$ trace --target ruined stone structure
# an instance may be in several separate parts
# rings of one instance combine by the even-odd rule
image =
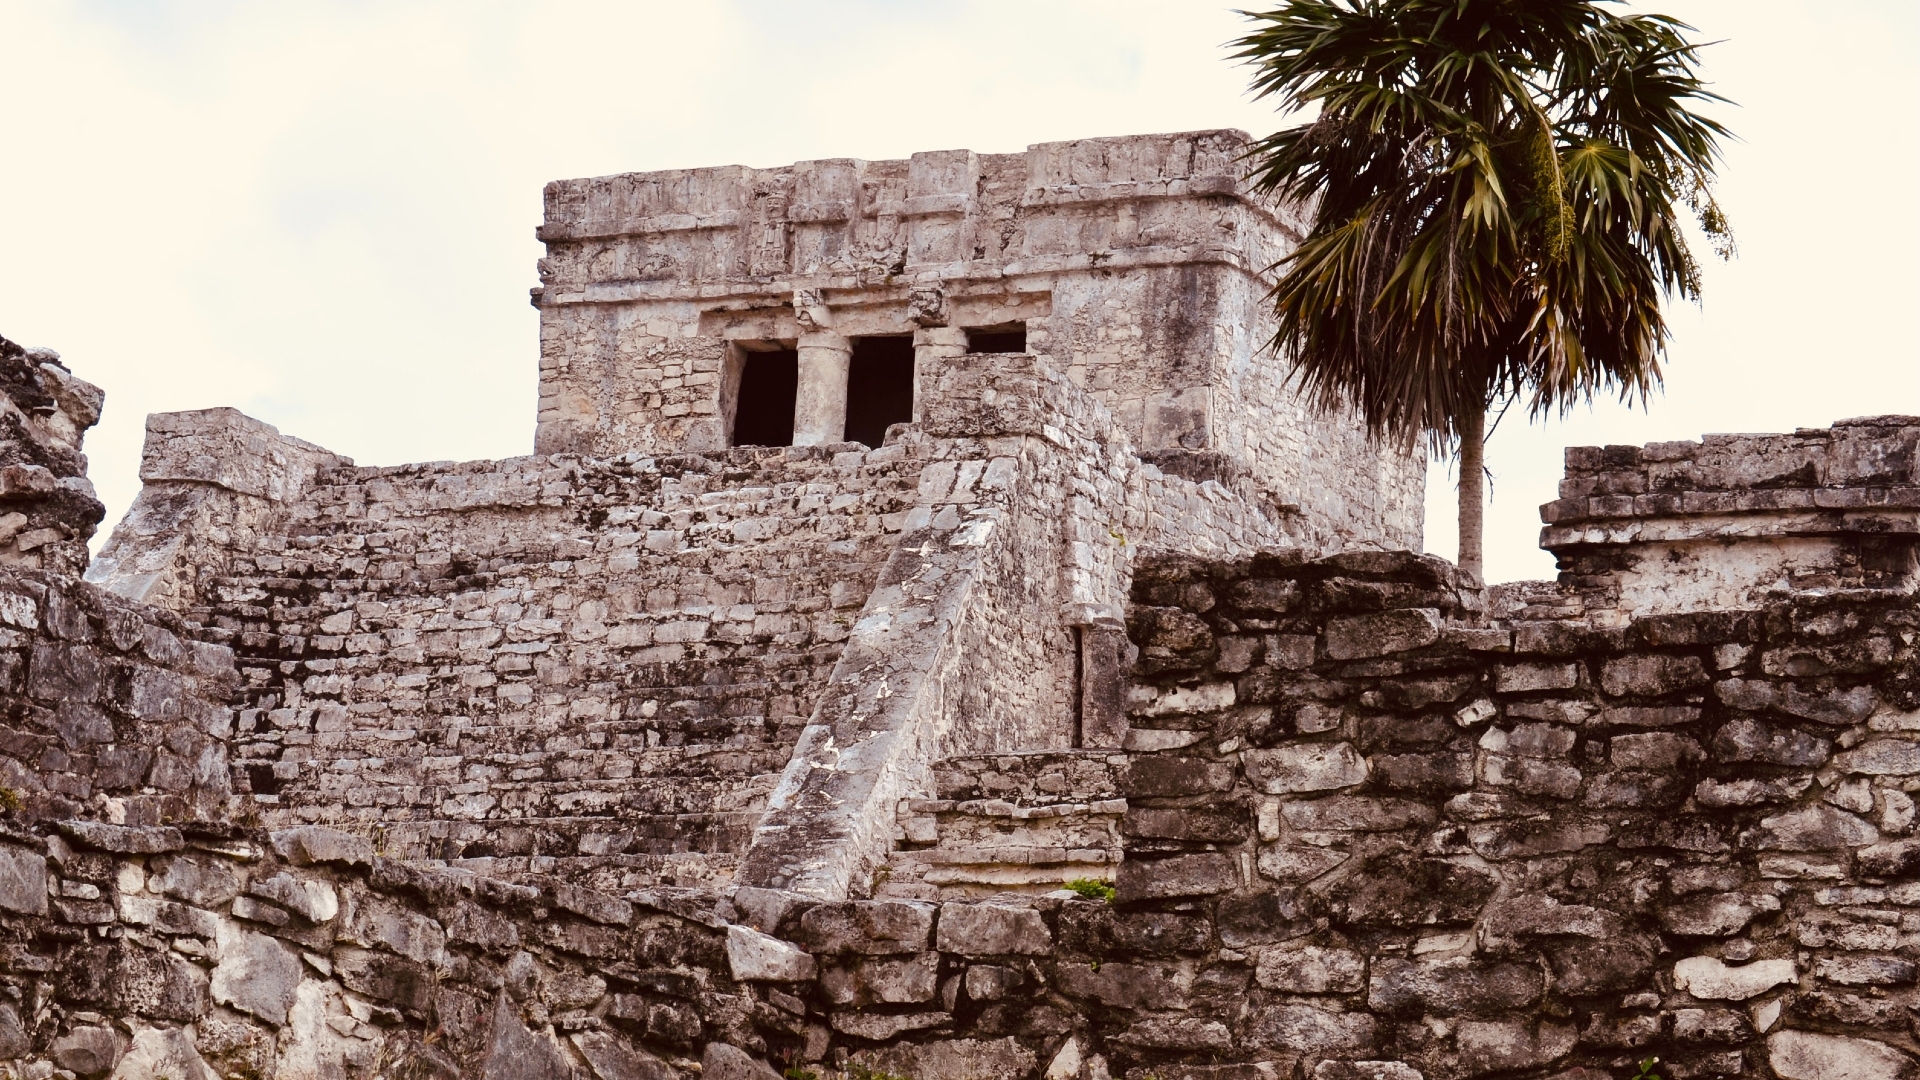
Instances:
[[[0,917],[0,1074],[21,1077],[539,1078],[957,1080],[1601,1080],[1658,1056],[1660,1075],[1825,1080],[1920,1076],[1920,418],[1880,416],[1784,435],[1571,450],[1560,499],[1542,509],[1561,580],[1484,589],[1418,550],[1421,463],[1292,398],[1260,305],[1265,270],[1292,240],[1291,210],[1251,197],[1235,177],[1240,135],[1220,132],[1042,145],[1027,152],[621,176],[551,185],[542,235],[542,399],[534,457],[366,468],[227,409],[149,417],[141,497],[89,567],[85,546],[99,517],[79,444],[101,401],[48,351],[0,345]]]

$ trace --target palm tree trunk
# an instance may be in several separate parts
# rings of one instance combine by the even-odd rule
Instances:
[[[1458,508],[1459,544],[1458,565],[1476,587],[1484,582],[1483,551],[1484,504],[1484,444],[1485,406],[1469,410],[1459,418],[1460,449],[1459,454],[1459,499]]]

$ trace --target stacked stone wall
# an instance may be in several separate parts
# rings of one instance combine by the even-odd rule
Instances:
[[[600,461],[554,459],[337,471],[287,509],[275,533],[236,553],[189,613],[236,646],[247,685],[239,754],[269,820],[323,822],[379,831],[394,854],[463,859],[526,870],[566,858],[614,883],[641,874],[690,881],[725,873],[760,813],[907,512],[921,464],[910,448],[839,446]]]
[[[33,823],[84,816],[132,824],[210,820],[225,816],[231,792],[228,743],[235,717],[229,701],[238,685],[229,648],[200,640],[176,615],[126,601],[50,571],[0,567],[0,802],[14,823]]]
[[[1199,930],[1158,978],[1229,985],[1219,1005],[1186,1000],[1157,1019],[1164,1047],[1191,1053],[1273,1047],[1275,1060],[1382,1059],[1434,1076],[1629,1076],[1634,1062],[1657,1055],[1674,1076],[1908,1076],[1920,1028],[1914,957],[1920,841],[1913,839],[1913,793],[1920,788],[1920,612],[1908,591],[1802,591],[1755,611],[1676,613],[1610,627],[1571,619],[1486,626],[1443,563],[1408,556],[1351,554],[1306,564],[1270,556],[1239,564],[1172,562],[1138,570],[1130,624],[1141,653],[1131,710],[1137,747],[1126,773],[1118,910],[1191,921]]]

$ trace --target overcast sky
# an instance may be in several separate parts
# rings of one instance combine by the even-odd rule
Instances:
[[[1244,95],[1245,75],[1220,48],[1242,22],[1208,0],[501,2],[0,1],[0,335],[58,350],[75,372],[107,389],[106,417],[88,440],[93,478],[115,522],[133,496],[144,414],[227,404],[365,463],[513,456],[531,450],[538,316],[530,306],[542,183],[554,178],[732,163],[765,166],[835,156],[882,158],[951,147],[1003,153],[1051,139],[1230,126],[1263,134],[1281,122]],[[1691,438],[1707,431],[1779,431],[1867,413],[1920,413],[1920,348],[1915,345],[1920,205],[1914,194],[1920,5],[1903,0],[1675,0],[1657,6],[1725,42],[1708,50],[1707,75],[1741,108],[1722,111],[1744,140],[1729,147],[1721,198],[1738,232],[1740,259],[1707,268],[1704,307],[1678,306],[1666,391],[1643,413],[1609,403],[1540,425],[1510,415],[1491,442],[1490,580],[1551,576],[1552,559],[1537,550],[1537,505],[1554,497],[1562,446]],[[1429,484],[1428,548],[1453,554],[1452,478],[1441,464]]]

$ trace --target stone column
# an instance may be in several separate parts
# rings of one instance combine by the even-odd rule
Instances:
[[[793,444],[797,446],[839,443],[845,438],[849,370],[852,346],[849,338],[823,331],[802,334],[798,340],[798,385],[796,394]]]
[[[962,328],[941,326],[918,329],[914,333],[915,363],[912,419],[916,422],[922,420],[927,392],[937,379],[944,359],[964,355],[967,347],[966,334]]]
[[[1092,749],[1115,749],[1124,747],[1129,729],[1126,707],[1126,688],[1132,672],[1132,649],[1125,626],[1123,611],[1117,604],[1071,603],[1067,605],[1065,622],[1074,629],[1078,655],[1076,659],[1075,711],[1078,731],[1077,746]]]

